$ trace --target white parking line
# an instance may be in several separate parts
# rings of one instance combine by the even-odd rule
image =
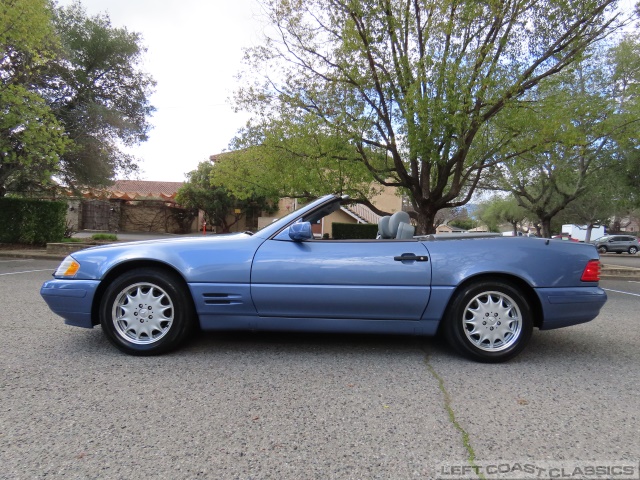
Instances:
[[[13,275],[17,274],[32,273],[34,272],[53,271],[53,269],[42,269],[38,270],[34,270],[17,272],[4,273],[0,273],[0,276]]]
[[[625,294],[635,296],[640,297],[640,294],[633,293],[616,290],[604,288],[603,290],[612,292]]]

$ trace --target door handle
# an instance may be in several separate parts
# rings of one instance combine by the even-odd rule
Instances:
[[[417,255],[410,253],[406,253],[399,256],[395,256],[394,259],[396,261],[413,261],[424,262],[428,261],[428,257],[427,256]]]

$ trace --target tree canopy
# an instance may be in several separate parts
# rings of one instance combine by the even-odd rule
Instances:
[[[45,183],[56,170],[60,157],[69,143],[65,138],[63,128],[43,98],[31,86],[40,68],[53,58],[58,44],[52,24],[52,15],[47,0],[9,0],[0,6],[0,91],[0,197],[4,195],[9,184],[27,176],[40,183]]]
[[[253,117],[236,142],[244,147],[285,144],[287,153],[308,171],[319,158],[341,162],[345,173],[365,166],[370,182],[399,188],[409,196],[421,233],[432,232],[435,215],[440,209],[462,206],[470,200],[486,170],[504,160],[497,154],[513,141],[515,135],[493,135],[492,124],[503,110],[580,59],[586,49],[618,28],[623,20],[615,10],[615,0],[590,0],[579,2],[516,0],[485,2],[473,0],[262,0],[271,28],[263,45],[247,50],[245,82],[236,95],[237,108],[252,111]],[[318,135],[341,148],[318,148],[313,155],[307,150]],[[282,151],[266,148],[265,153],[275,164]]]
[[[79,1],[67,7],[54,7],[46,0],[9,0],[0,6],[0,46],[3,58],[0,68],[0,197],[13,183],[46,184],[54,174],[69,186],[98,186],[108,184],[117,172],[127,173],[136,169],[136,159],[123,152],[122,145],[132,145],[146,140],[150,125],[147,120],[154,110],[148,99],[155,84],[152,78],[139,68],[144,50],[140,35],[112,26],[107,15],[88,16]]]
[[[243,218],[249,215],[256,217],[264,211],[269,212],[275,211],[274,207],[277,203],[277,198],[271,198],[263,194],[254,194],[240,199],[232,195],[226,187],[218,185],[212,183],[213,171],[218,167],[210,162],[201,162],[197,169],[187,174],[188,180],[179,190],[175,200],[185,208],[203,210],[207,225],[219,227],[222,233],[227,233]]]

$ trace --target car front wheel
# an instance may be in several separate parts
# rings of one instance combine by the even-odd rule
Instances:
[[[493,363],[506,361],[518,355],[525,347],[531,336],[533,328],[532,313],[529,303],[519,289],[504,280],[484,280],[467,285],[456,293],[453,298],[445,320],[445,335],[452,347],[462,354],[477,361]]]
[[[100,309],[100,323],[109,341],[122,351],[134,355],[152,355],[164,353],[177,347],[187,338],[194,325],[193,303],[181,279],[174,274],[151,268],[138,268],[125,273],[118,277],[110,284],[102,298]]]
[[[597,248],[598,252],[602,254],[603,253],[607,253],[607,247],[603,246],[601,246]]]
[[[634,255],[638,252],[638,248],[634,246],[633,246],[629,248],[628,253],[632,255]]]

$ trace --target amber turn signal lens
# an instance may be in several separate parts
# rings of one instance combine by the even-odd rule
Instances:
[[[54,274],[55,277],[72,277],[76,274],[80,267],[80,264],[76,261],[70,256],[67,256],[63,261],[58,268]]]

